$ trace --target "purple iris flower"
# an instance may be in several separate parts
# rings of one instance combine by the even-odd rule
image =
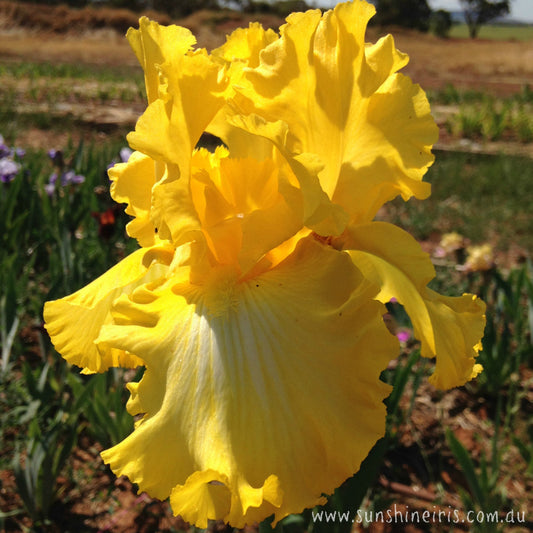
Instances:
[[[58,178],[57,173],[50,174],[49,183],[44,185],[45,192],[46,192],[48,196],[52,196],[55,190],[56,183]]]
[[[4,183],[10,183],[15,178],[19,171],[21,167],[18,163],[7,157],[5,157],[0,159],[0,180]]]
[[[10,183],[14,179],[21,169],[21,165],[14,159],[16,157],[20,159],[24,156],[24,150],[7,146],[3,137],[0,133],[0,181],[4,183]]]
[[[48,155],[54,164],[55,165],[61,168],[63,168],[64,164],[63,155],[61,150],[51,149],[48,151]]]
[[[129,158],[133,152],[129,147],[123,147],[119,152],[119,157],[120,155],[121,162],[126,162],[130,159]]]
[[[5,143],[5,141],[2,135],[0,133],[0,158],[2,158],[7,157],[11,155],[11,150]]]
[[[77,175],[73,170],[68,170],[61,175],[61,184],[62,186],[66,186],[72,184],[80,184],[84,182],[85,181],[85,177],[81,175]]]
[[[118,161],[114,158],[107,166],[107,171],[118,163],[126,163],[129,159],[131,155],[134,152],[128,147],[123,147],[119,152],[119,157],[120,161]]]
[[[73,170],[69,170],[60,174],[60,176],[55,172],[51,174],[48,183],[44,187],[46,193],[50,196],[52,196],[55,190],[59,179],[59,184],[63,187],[73,184],[82,184],[85,180],[85,176],[76,174]]]

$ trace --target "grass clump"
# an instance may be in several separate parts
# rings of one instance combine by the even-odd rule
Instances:
[[[505,249],[511,242],[528,250],[533,249],[533,190],[531,186],[533,178],[533,160],[525,157],[514,157],[502,155],[488,155],[447,152],[437,152],[436,162],[429,170],[427,179],[432,185],[432,195],[422,203],[415,201],[405,202],[397,198],[386,207],[385,217],[405,228],[420,240],[428,239],[431,235],[467,229],[469,238],[476,242],[491,241]]]

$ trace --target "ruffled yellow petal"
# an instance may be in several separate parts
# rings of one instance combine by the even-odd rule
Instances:
[[[127,162],[114,165],[108,172],[109,176],[112,181],[111,190],[111,196],[117,203],[128,203],[125,212],[135,218],[126,226],[128,235],[137,239],[140,245],[146,247],[154,245],[156,240],[156,230],[150,218],[151,200],[151,193],[155,180],[155,162],[149,157],[139,152],[133,152]]]
[[[243,77],[244,69],[258,66],[261,51],[270,43],[278,39],[278,35],[271,29],[266,30],[258,23],[251,23],[248,28],[239,28],[229,35],[225,44],[211,52],[212,56],[219,58],[226,64],[228,76],[231,81],[231,94],[235,93],[232,86],[242,86],[246,81]],[[259,160],[272,157],[272,143],[268,140],[261,136],[251,134],[241,128],[234,126],[231,122],[232,117],[240,112],[234,107],[231,100],[223,107],[207,127],[207,131],[221,139],[230,150],[232,157],[242,158],[253,157]]]
[[[190,50],[196,42],[196,38],[188,29],[174,25],[168,26],[162,26],[146,17],[141,17],[139,21],[139,29],[130,28],[127,33],[127,39],[144,71],[148,103],[151,103],[159,97],[160,80],[159,75],[159,66],[166,62],[172,62]]]
[[[164,274],[172,258],[172,250],[160,246],[147,249],[141,249],[131,254],[96,280],[73,294],[58,300],[46,302],[44,309],[45,326],[56,349],[69,362],[83,368],[85,373],[102,372],[111,367],[123,367],[132,368],[144,364],[140,358],[126,351],[113,348],[97,348],[94,342],[102,326],[112,321],[110,310],[115,300],[122,294],[129,294],[137,287],[158,278]]]
[[[239,28],[235,30],[226,38],[226,42],[220,47],[213,50],[212,55],[219,57],[228,63],[231,69],[236,70],[241,70],[245,67],[255,68],[259,65],[260,53],[267,45],[278,39],[276,32],[271,29],[266,30],[258,23],[250,23],[248,28]]]
[[[375,197],[379,197],[378,208],[385,202],[400,194],[405,201],[413,196],[420,199],[426,199],[430,194],[430,184],[421,181],[434,159],[430,149],[438,137],[438,130],[430,112],[429,104],[423,91],[408,78],[400,74],[392,74],[368,100],[364,115],[358,120],[364,124],[358,131],[346,157],[347,162],[341,171],[333,198],[344,206],[347,198],[365,197],[371,202],[376,202]],[[356,202],[354,207],[346,206],[356,221],[366,222],[374,216],[376,211],[368,212]]]
[[[155,66],[151,62],[144,65],[151,72],[155,68],[158,75],[157,98],[151,101],[144,114],[139,118],[134,132],[127,136],[131,147],[149,156],[156,162],[156,182],[153,189],[151,218],[161,238],[179,243],[183,235],[183,224],[179,221],[182,213],[184,191],[187,190],[192,152],[205,129],[225,102],[225,94],[228,84],[223,65],[216,61],[203,50],[188,52],[189,40],[185,38],[175,44],[172,40],[175,31],[179,33],[178,27],[171,32],[163,31],[153,22],[151,27],[160,29],[149,34],[151,44],[161,57]],[[140,32],[144,39],[147,30],[142,24]],[[156,57],[155,52],[150,58]]]
[[[435,371],[429,380],[438,388],[445,389],[462,385],[481,372],[481,366],[475,362],[485,324],[485,304],[470,293],[459,297],[444,297],[427,288],[427,284],[436,274],[428,256],[411,236],[395,226],[380,221],[369,224],[350,228],[348,241],[346,245],[354,262],[366,277],[380,286],[379,300],[387,303],[393,296],[404,306],[413,324],[415,336],[421,341],[421,354],[426,357],[436,357]]]
[[[172,508],[176,509],[180,509],[180,514],[185,521],[195,524],[200,528],[206,528],[209,519],[216,519],[221,516],[227,516],[229,512],[231,499],[231,493],[227,486],[228,482],[227,478],[212,470],[208,470],[200,472],[196,472],[191,475],[183,486],[176,486],[172,491],[170,498]]]
[[[216,62],[203,50],[198,50],[186,54],[170,58],[159,66],[161,84],[159,88],[159,98],[149,104],[144,114],[139,118],[134,132],[128,134],[128,141],[133,148],[149,155],[156,160],[174,164],[180,167],[190,159],[192,152],[205,128],[225,102],[224,92],[228,83],[221,66]]]
[[[172,165],[158,164],[150,157],[140,152],[133,152],[127,162],[117,164],[108,171],[109,176],[112,181],[111,190],[111,195],[116,202],[128,204],[125,211],[134,218],[126,227],[128,235],[137,239],[140,245],[144,247],[152,246],[161,240],[159,230],[152,220],[152,190],[156,182],[156,167],[160,169],[164,181],[172,170]],[[189,235],[191,231],[199,231],[199,221],[191,200],[188,179],[177,180],[173,187],[173,197],[175,209],[179,209],[180,215],[173,228],[175,240],[179,241]]]
[[[129,408],[142,408],[145,416],[130,437],[101,455],[118,475],[127,475],[140,489],[162,499],[170,494],[174,512],[202,527],[207,518],[223,519],[240,528],[275,513],[275,520],[319,503],[357,469],[377,439],[384,435],[385,409],[382,401],[391,389],[378,378],[397,348],[397,341],[387,333],[382,320],[383,306],[373,299],[377,290],[363,278],[347,255],[308,237],[300,242],[293,253],[273,269],[247,281],[239,281],[219,270],[202,287],[188,284],[188,269],[176,270],[167,284],[151,291],[144,287],[119,301],[115,309],[116,323],[104,326],[98,344],[136,353],[146,362],[146,371],[139,385],[132,388],[136,396]]]
[[[320,235],[338,235],[343,232],[348,221],[348,215],[341,206],[332,202],[322,188],[318,177],[319,173],[324,167],[321,161],[316,155],[311,153],[292,154],[287,149],[287,139],[290,134],[286,125],[283,121],[268,122],[257,115],[252,115],[246,117],[240,116],[233,116],[230,120],[232,125],[241,128],[252,136],[270,139],[277,149],[274,155],[279,153],[290,166],[299,184],[302,194],[305,225]]]
[[[358,221],[370,221],[377,209],[369,210],[366,205],[377,205],[401,193],[405,199],[413,195],[422,199],[429,195],[429,185],[420,182],[433,159],[430,150],[437,137],[438,130],[431,116],[428,102],[420,88],[395,72],[406,64],[408,58],[396,50],[390,36],[371,46],[365,46],[364,35],[367,23],[376,9],[362,0],[341,4],[323,15],[318,10],[289,16],[286,25],[280,28],[281,38],[267,47],[261,55],[261,63],[257,68],[247,70],[245,76],[251,86],[242,86],[239,104],[242,109],[259,114],[268,121],[280,120],[288,124],[289,134],[286,139],[286,150],[292,154],[314,153],[324,165],[319,177],[323,190]]]

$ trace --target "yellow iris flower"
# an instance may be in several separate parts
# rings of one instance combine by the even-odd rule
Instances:
[[[437,359],[431,381],[440,389],[464,384],[482,369],[475,361],[484,326],[484,304],[474,296],[444,297],[425,287],[435,274],[430,260],[411,236],[393,225],[372,220],[382,204],[397,196],[427,198],[431,187],[421,179],[434,160],[430,150],[438,135],[424,92],[398,71],[407,63],[407,56],[396,50],[391,35],[366,45],[363,34],[375,8],[362,0],[354,0],[323,14],[318,10],[290,15],[278,34],[255,24],[232,33],[223,46],[211,52],[194,49],[195,37],[182,27],[163,27],[145,18],[127,36],[144,70],[149,105],[127,140],[135,151],[129,161],[111,168],[112,195],[133,218],[126,230],[142,247],[86,287],[45,307],[46,326],[57,351],[88,374],[112,367],[146,367],[140,383],[129,383],[128,412],[139,417],[133,434],[101,455],[117,475],[125,475],[154,498],[169,498],[175,513],[202,528],[209,519],[221,519],[239,528],[275,514],[275,521],[318,504],[356,470],[377,440],[384,434],[386,411],[383,402],[391,389],[378,378],[399,347],[383,323],[384,303],[394,296],[409,313],[424,356]],[[195,148],[203,132],[210,132],[224,143],[213,152]]]

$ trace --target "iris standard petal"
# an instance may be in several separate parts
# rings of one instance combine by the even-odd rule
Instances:
[[[242,276],[247,272],[268,252],[290,238],[302,228],[303,222],[302,204],[300,190],[294,185],[296,181],[288,164],[270,159],[259,161],[251,158],[241,159],[228,158],[226,149],[217,149],[214,154],[204,150],[199,150],[193,155],[192,174],[190,188],[192,199],[205,236],[216,261],[221,264],[236,266]]]
[[[344,209],[339,205],[332,202],[322,188],[319,178],[319,173],[325,167],[319,157],[312,153],[306,153],[292,154],[287,148],[287,139],[290,134],[286,123],[282,121],[268,122],[260,116],[252,114],[246,117],[240,116],[233,116],[228,119],[232,125],[241,128],[251,136],[269,139],[276,147],[277,151],[290,166],[302,192],[304,224],[320,235],[340,235],[344,230],[349,218]]]
[[[124,350],[97,348],[94,342],[103,324],[111,322],[110,310],[115,300],[122,294],[128,294],[137,287],[163,276],[172,258],[172,251],[163,245],[137,250],[97,279],[78,291],[62,299],[46,302],[44,309],[45,326],[56,349],[67,361],[84,369],[85,373],[102,372],[114,366],[132,368],[144,364],[140,358]]]
[[[428,256],[411,236],[396,226],[382,222],[376,222],[351,228],[346,246],[354,262],[367,278],[380,285],[381,291],[377,297],[384,303],[394,297],[404,306],[413,324],[415,336],[421,341],[421,354],[426,357],[436,357],[435,372],[429,379],[438,388],[445,389],[462,385],[480,373],[481,367],[476,360],[485,324],[485,304],[470,293],[459,297],[444,297],[427,288],[427,284],[436,274]]]
[[[355,218],[362,222],[367,220],[360,218],[361,207],[357,204],[351,209],[346,203],[347,198],[356,198],[363,194],[371,202],[373,189],[369,189],[367,181],[380,188],[384,195],[381,202],[389,201],[399,194],[406,200],[413,196],[419,199],[428,198],[431,189],[430,184],[421,181],[428,168],[435,161],[430,149],[438,137],[438,129],[430,113],[430,107],[424,92],[406,76],[397,73],[389,76],[376,92],[367,99],[364,114],[356,121],[364,125],[354,133],[354,141],[346,151],[344,166],[341,171],[333,198],[347,208]],[[375,212],[370,214],[373,218]]]
[[[141,17],[139,21],[139,29],[130,28],[127,33],[127,38],[138,60],[144,71],[148,103],[151,103],[159,97],[160,80],[159,75],[159,66],[165,62],[172,61],[190,50],[196,42],[194,35],[186,28],[173,25],[167,26],[162,26],[156,22],[150,20],[146,17]]]
[[[431,116],[428,102],[420,88],[395,72],[406,64],[408,58],[396,50],[392,38],[388,37],[371,46],[365,46],[364,37],[367,22],[375,12],[374,7],[361,0],[341,4],[323,15],[317,11],[289,15],[286,25],[280,28],[281,38],[270,45],[262,52],[260,65],[254,69],[247,69],[245,76],[251,84],[240,89],[239,105],[248,112],[255,112],[269,121],[280,120],[286,123],[289,129],[285,148],[292,154],[309,152],[317,155],[325,166],[319,175],[323,190],[358,221],[369,221],[375,213],[358,204],[378,204],[371,194],[380,193],[379,201],[385,201],[401,193],[405,199],[413,195],[422,199],[429,195],[429,185],[420,182],[433,159],[430,150],[437,138],[438,130]],[[377,181],[379,188],[368,186],[366,180]],[[374,167],[376,160],[381,167]]]
[[[269,44],[280,37],[271,29],[266,30],[258,23],[251,23],[248,28],[238,28],[228,36],[225,44],[213,50],[211,55],[223,61],[227,68],[227,74],[230,80],[231,94],[233,94],[233,86],[242,86],[246,81],[243,77],[244,69],[248,67],[254,68],[258,65],[261,51]],[[241,128],[235,126],[230,122],[233,116],[239,114],[239,110],[234,106],[230,98],[227,105],[222,108],[208,126],[207,131],[221,139],[230,150],[232,157],[253,157],[259,160],[272,157],[272,143],[263,137],[251,134]]]
[[[151,218],[161,238],[172,241],[178,245],[183,234],[183,225],[180,220],[182,213],[184,191],[187,191],[190,168],[190,160],[193,150],[205,129],[225,103],[225,92],[228,86],[228,80],[224,72],[224,66],[216,61],[202,49],[187,53],[184,46],[173,49],[172,35],[161,30],[149,36],[156,41],[157,47],[162,56],[162,62],[157,64],[158,80],[158,97],[150,102],[145,112],[138,120],[135,130],[128,135],[128,141],[131,147],[149,156],[155,161],[156,182],[152,190],[152,205]]]
[[[279,38],[276,32],[271,29],[266,30],[258,23],[250,23],[248,28],[238,28],[228,35],[224,44],[212,51],[213,55],[221,58],[228,63],[230,69],[240,70],[244,67],[254,68],[259,65],[260,54],[265,47]]]
[[[120,322],[103,327],[99,344],[136,353],[146,362],[146,373],[135,390],[135,406],[145,409],[144,417],[131,436],[102,455],[118,476],[124,474],[154,497],[165,498],[170,494],[174,512],[203,527],[206,518],[224,519],[239,528],[275,513],[275,520],[319,503],[357,469],[373,445],[384,433],[385,409],[382,401],[391,389],[378,379],[398,345],[395,338],[386,331],[382,320],[383,306],[372,299],[376,291],[353,266],[349,256],[308,237],[277,267],[251,280],[239,282],[221,270],[202,286],[187,284],[188,272],[176,273],[177,278],[148,295],[144,289],[120,300],[115,311]],[[206,509],[202,515],[194,509]]]
[[[161,83],[159,98],[149,104],[144,114],[139,118],[134,131],[127,136],[131,147],[151,156],[154,160],[161,161],[181,166],[189,160],[195,146],[206,127],[225,102],[224,93],[228,84],[222,67],[202,49],[175,57],[173,57],[159,66]]]

